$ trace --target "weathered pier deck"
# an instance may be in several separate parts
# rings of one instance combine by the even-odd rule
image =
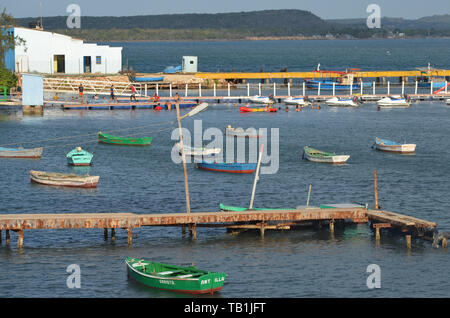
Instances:
[[[128,244],[132,245],[132,229],[147,226],[162,226],[189,227],[190,235],[195,239],[197,235],[196,227],[226,227],[232,229],[258,229],[263,236],[266,229],[281,229],[286,230],[306,222],[315,222],[319,225],[323,223],[329,225],[330,231],[334,231],[334,222],[339,220],[356,223],[369,223],[376,231],[377,239],[379,239],[379,228],[396,228],[406,235],[407,243],[411,236],[425,237],[438,227],[436,223],[392,212],[362,208],[320,208],[313,207],[291,210],[273,210],[263,211],[249,210],[241,212],[198,212],[186,213],[144,214],[122,213],[91,213],[69,214],[0,214],[0,243],[2,237],[1,232],[6,230],[6,244],[10,243],[10,230],[18,233],[17,247],[22,248],[24,240],[24,231],[39,229],[104,229],[107,238],[107,229],[111,229],[111,238],[115,239],[115,229],[125,229],[128,233]]]

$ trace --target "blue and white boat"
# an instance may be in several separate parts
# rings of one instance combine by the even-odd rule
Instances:
[[[43,150],[43,147],[27,149],[21,148],[6,148],[0,147],[0,158],[41,158]]]
[[[350,90],[351,86],[353,91],[354,90],[360,89],[361,86],[360,83],[349,85],[351,84],[341,84],[341,83],[337,81],[325,80],[307,80],[306,82],[305,80],[306,86],[307,88],[314,89],[318,89],[319,87],[319,82],[320,84],[320,89],[327,90],[333,90],[333,83],[334,85],[334,89],[337,90]],[[362,83],[363,87],[370,87],[373,85],[370,83]]]
[[[219,163],[208,160],[203,161],[199,161],[194,164],[200,169],[219,172],[223,172],[243,174],[249,174],[253,173],[256,169],[257,163]]]
[[[413,153],[415,152],[416,144],[403,144],[389,140],[376,137],[374,147],[375,145],[375,149],[382,151],[396,153],[403,153],[401,154],[409,153]]]

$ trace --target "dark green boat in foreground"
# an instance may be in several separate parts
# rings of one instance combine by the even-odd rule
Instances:
[[[103,133],[102,132],[98,132],[98,141],[102,143],[118,145],[140,146],[149,146],[151,143],[153,138],[151,137],[139,137],[141,138],[133,137],[120,137]]]
[[[201,270],[193,266],[186,267],[166,264],[138,259],[127,257],[125,261],[127,266],[127,271],[128,277],[140,283],[149,287],[160,289],[193,294],[198,294],[213,293],[222,289],[227,274],[223,273],[213,272]]]

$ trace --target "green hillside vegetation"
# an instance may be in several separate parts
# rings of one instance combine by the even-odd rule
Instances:
[[[357,38],[386,37],[401,33],[415,37],[434,36],[438,37],[450,36],[450,15],[442,15],[412,20],[397,18],[382,18],[382,29],[371,29],[367,28],[365,19],[346,19],[324,20],[308,11],[298,10],[267,10],[261,11],[208,14],[195,14],[151,15],[115,17],[81,17],[81,29],[67,29],[66,24],[67,16],[47,17],[43,18],[44,29],[80,38],[89,41],[153,41],[176,40],[243,40],[251,38],[268,37],[282,38],[287,37],[298,37]],[[17,20],[19,25],[26,26],[38,18],[23,18]]]

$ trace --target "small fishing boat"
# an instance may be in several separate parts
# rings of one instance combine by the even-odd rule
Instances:
[[[326,152],[311,148],[309,146],[305,146],[304,149],[302,158],[305,158],[310,161],[315,162],[325,163],[336,164],[344,164],[350,157],[350,155],[340,155],[333,153]]]
[[[68,164],[76,166],[89,166],[91,163],[93,156],[93,154],[85,150],[80,147],[77,147],[69,152],[66,156],[68,163]]]
[[[249,99],[250,102],[258,104],[272,104],[275,102],[271,98],[267,96],[262,96],[256,95],[250,98]]]
[[[6,148],[0,147],[0,158],[41,158],[43,150],[43,147],[27,149],[21,148],[22,147],[16,148]]]
[[[93,176],[85,175],[85,176],[73,174],[68,174],[48,172],[30,170],[31,182],[47,185],[56,186],[72,187],[87,188],[96,188],[100,177],[98,176]]]
[[[349,107],[358,107],[358,105],[353,99],[349,98],[340,98],[334,97],[332,98],[327,100],[326,102],[328,106]]]
[[[236,212],[241,212],[249,210],[249,209],[245,207],[231,206],[225,205],[221,203],[220,204],[220,209],[221,211]],[[266,208],[253,208],[252,210],[260,211],[264,211],[283,210],[287,210],[285,211],[292,210],[296,210],[294,209],[280,208],[276,209]]]
[[[146,286],[159,289],[192,294],[202,294],[213,293],[221,290],[225,281],[227,275],[223,273],[201,270],[194,266],[182,266],[172,265],[149,261],[127,257],[125,261],[127,268],[127,273],[128,277]]]
[[[135,80],[137,82],[149,82],[162,81],[164,80],[164,76],[159,76],[161,77],[136,77]]]
[[[283,102],[287,105],[291,105],[306,106],[309,104],[303,97],[289,97],[283,100]]]
[[[153,138],[151,137],[143,137],[139,138],[135,137],[120,137],[107,134],[100,132],[98,132],[98,142],[103,143],[117,145],[141,146],[149,146],[151,143]]]
[[[192,147],[185,145],[183,145],[184,154],[187,156],[205,156],[212,155],[220,153],[221,149],[222,148],[214,148],[196,147]],[[181,147],[180,143],[176,143],[175,146],[181,156]]]
[[[377,101],[378,106],[385,108],[400,107],[409,107],[411,104],[411,102],[400,96],[392,96],[390,97],[386,97],[381,99]]]
[[[219,163],[212,161],[208,160],[206,161],[199,161],[194,164],[200,169],[219,172],[223,172],[243,174],[249,174],[253,173],[256,169],[257,163]]]
[[[396,153],[400,153],[404,154],[413,153],[415,152],[416,144],[403,144],[399,143],[389,140],[383,139],[376,137],[374,147],[375,145],[375,149],[382,151]]]
[[[229,124],[226,129],[226,135],[229,136],[237,137],[250,138],[258,138],[262,137],[262,134],[258,133],[256,129],[254,128],[249,128],[246,130],[245,130],[242,128],[232,128]]]

